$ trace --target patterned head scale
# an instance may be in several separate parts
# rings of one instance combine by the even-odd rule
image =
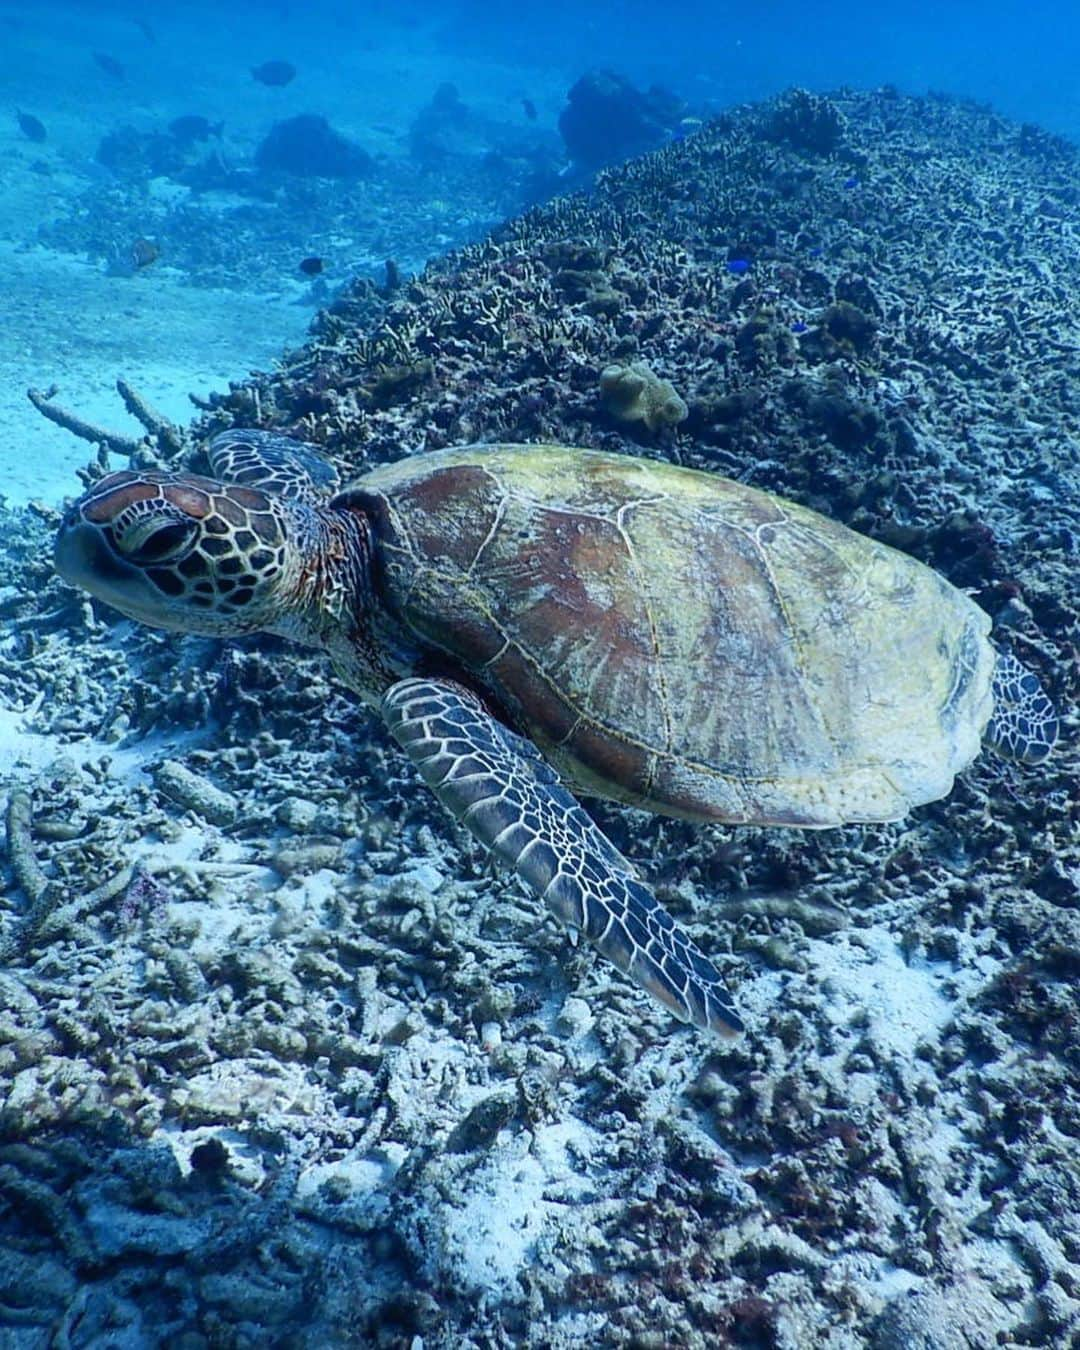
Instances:
[[[147,471],[122,471],[101,479],[67,512],[55,544],[55,563],[59,575],[134,619],[168,629],[212,635],[236,634],[267,628],[280,605],[279,593],[289,571],[292,554],[290,522],[297,507],[259,489],[183,474]]]

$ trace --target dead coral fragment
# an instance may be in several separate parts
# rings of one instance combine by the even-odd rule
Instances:
[[[654,433],[663,427],[677,425],[688,417],[688,407],[669,381],[661,378],[645,362],[635,362],[627,365],[613,364],[606,367],[600,374],[601,400],[606,411],[618,420],[626,422],[643,422],[648,430]]]
[[[16,789],[10,794],[6,814],[7,844],[9,857],[16,881],[32,905],[36,905],[48,886],[48,879],[36,859],[31,838],[33,819],[29,793],[21,789]]]
[[[238,802],[232,795],[218,788],[212,783],[175,760],[165,760],[156,768],[154,776],[157,787],[165,795],[186,808],[197,812],[216,825],[228,826],[234,822],[238,813]]]

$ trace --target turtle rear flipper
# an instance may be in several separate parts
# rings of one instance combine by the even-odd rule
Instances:
[[[585,933],[602,954],[682,1020],[729,1037],[744,1029],[716,969],[669,915],[529,743],[506,730],[468,690],[449,682],[409,678],[392,686],[381,701],[388,728],[447,810],[499,859],[508,863],[561,921]]]
[[[984,741],[1004,757],[1030,764],[1042,762],[1051,752],[1059,735],[1059,722],[1054,706],[1035,676],[1010,652],[999,651],[994,669],[993,684],[994,711],[984,734]]]
[[[226,482],[255,488],[291,499],[318,505],[340,485],[337,472],[314,447],[279,433],[260,430],[238,429],[220,433],[211,440],[206,449],[213,473]]]

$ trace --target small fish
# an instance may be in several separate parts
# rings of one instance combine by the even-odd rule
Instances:
[[[325,266],[324,260],[320,257],[316,256],[310,256],[303,259],[299,264],[299,270],[306,275],[313,277],[322,273]]]
[[[296,68],[289,62],[278,60],[264,62],[259,66],[252,68],[251,74],[254,79],[270,87],[281,87],[290,83],[297,74]]]
[[[844,180],[843,185],[844,189],[853,189],[859,186],[859,179],[855,176],[850,176]]]
[[[802,335],[809,331],[809,327],[804,321],[796,321],[791,324],[791,332],[796,335]]]
[[[35,116],[18,110],[16,116],[18,126],[26,138],[35,143],[43,143],[47,138],[46,128],[42,121]]]
[[[93,55],[95,61],[104,72],[114,79],[121,80],[125,78],[126,72],[124,65],[113,57],[106,53],[95,51]]]
[[[197,115],[184,115],[173,120],[168,126],[168,131],[175,139],[187,144],[198,141],[205,141],[211,137],[220,138],[224,125],[224,121],[212,123],[204,117]]]
[[[130,252],[131,263],[135,271],[141,270],[151,265],[160,257],[160,247],[149,239],[140,237],[133,242]]]
[[[729,260],[726,265],[728,271],[736,275],[741,275],[748,271],[750,267],[750,263],[747,259],[738,258]]]
[[[813,246],[808,251],[808,256],[814,258],[818,258],[822,256],[824,252],[824,248],[821,246]]]
[[[528,120],[533,121],[537,120],[538,113],[534,102],[531,99],[525,98],[522,101],[522,107]]]
[[[144,37],[149,43],[156,44],[157,40],[156,34],[152,27],[144,18],[136,17],[131,21],[137,26]]]

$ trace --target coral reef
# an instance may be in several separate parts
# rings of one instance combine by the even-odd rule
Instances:
[[[400,155],[372,157],[372,171],[357,177],[321,177],[263,169],[231,142],[181,142],[163,133],[148,133],[133,146],[130,166],[70,197],[37,229],[41,242],[109,264],[129,253],[133,240],[149,235],[190,285],[247,288],[293,276],[299,260],[317,253],[333,286],[350,276],[383,271],[384,260],[394,257],[406,273],[421,268],[431,252],[463,243],[476,236],[478,223],[500,219],[557,188],[558,140],[553,132],[494,124],[471,114],[461,134],[438,138],[439,155],[418,175],[415,162]],[[159,148],[170,164],[170,188],[148,194],[144,181],[159,169]],[[230,193],[227,204],[204,196],[211,189]],[[191,191],[172,190],[173,182]]]
[[[545,439],[672,457],[784,492],[921,557],[974,593],[1063,708],[1064,746],[1037,771],[981,759],[948,797],[896,825],[810,833],[694,828],[592,804],[597,820],[656,883],[664,901],[728,972],[751,1031],[724,1048],[678,1029],[485,872],[465,837],[441,817],[369,720],[314,657],[263,637],[231,646],[134,629],[60,585],[49,571],[50,513],[2,515],[0,697],[25,729],[13,774],[0,937],[16,935],[0,974],[0,1322],[18,1350],[163,1335],[174,1345],[368,1345],[763,1346],[1070,1345],[1080,1333],[1078,822],[1080,412],[1074,245],[1077,152],[973,106],[883,93],[831,95],[844,140],[832,157],[774,138],[775,105],[743,110],[598,180],[594,194],[552,202],[395,287],[358,280],[318,321],[306,348],[215,398],[193,430],[147,426],[137,453],[201,468],[199,438],[230,424],[272,425],[318,442],[346,476],[375,463],[469,439]],[[596,395],[610,364],[664,371],[689,415],[640,447]],[[91,431],[104,448],[86,473],[129,452]],[[26,925],[36,890],[49,911]]]

